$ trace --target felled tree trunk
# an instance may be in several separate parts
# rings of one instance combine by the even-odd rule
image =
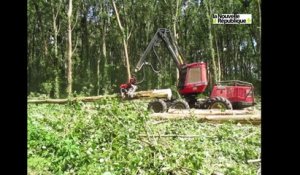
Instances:
[[[189,119],[193,119],[198,121],[205,122],[221,123],[231,121],[238,123],[243,123],[260,124],[261,120],[261,116],[258,114],[250,114],[230,115],[220,115],[212,114],[214,115],[209,114],[181,113],[152,113],[154,114],[150,114],[150,118],[157,120],[176,120]]]
[[[34,103],[38,104],[45,103],[64,104],[65,103],[78,101],[87,102],[92,102],[100,99],[107,98],[117,97],[117,95],[115,94],[113,95],[105,95],[97,96],[85,97],[81,97],[70,99],[51,99],[35,100],[29,100],[26,102],[30,103]]]
[[[171,89],[159,89],[157,90],[140,91],[136,92],[133,94],[133,98],[158,98],[171,99],[172,94]]]
[[[26,102],[30,103],[34,103],[38,104],[45,103],[63,104],[65,103],[78,101],[87,102],[91,102],[104,98],[108,98],[121,97],[117,94],[112,94],[114,95],[102,95],[98,96],[82,97],[67,99],[51,99],[33,100],[29,100]],[[172,94],[171,89],[161,89],[157,90],[141,91],[133,93],[133,98],[128,98],[129,100],[132,99],[149,99],[158,98],[171,99]]]
[[[196,114],[209,115],[237,115],[254,114],[255,112],[256,111],[246,110],[247,109],[241,110],[230,110],[212,109],[169,109],[168,112],[170,114],[188,114],[192,115]]]

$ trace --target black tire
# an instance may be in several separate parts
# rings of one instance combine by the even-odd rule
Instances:
[[[190,108],[188,103],[184,100],[176,100],[175,103],[174,101],[170,107],[172,109],[189,109]]]
[[[209,107],[207,108],[212,109],[232,109],[232,105],[230,101],[227,99],[223,97],[216,97],[209,99]]]
[[[148,110],[152,111],[156,113],[161,113],[166,111],[167,110],[167,106],[166,102],[160,99],[156,100],[155,100],[149,103],[148,106]]]

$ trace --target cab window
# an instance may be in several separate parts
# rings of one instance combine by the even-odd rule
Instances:
[[[201,80],[201,68],[199,67],[195,67],[197,68],[190,68],[188,74],[188,78],[187,83],[193,83],[200,82]]]

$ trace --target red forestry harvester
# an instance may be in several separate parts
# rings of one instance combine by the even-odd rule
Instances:
[[[159,46],[162,41],[171,54],[173,60],[176,64],[177,68],[179,71],[179,78],[177,86],[179,93],[183,98],[179,100],[177,99],[170,99],[164,100],[160,99],[156,99],[150,102],[147,109],[157,112],[166,112],[169,108],[182,109],[187,109],[191,108],[206,109],[218,108],[229,109],[240,109],[254,105],[254,86],[250,83],[236,80],[226,81],[221,81],[215,84],[209,98],[201,100],[197,99],[197,95],[204,92],[208,84],[206,63],[202,62],[196,62],[188,64],[184,63],[182,54],[180,53],[177,45],[174,41],[172,34],[168,29],[163,28],[159,28],[150,42],[136,66],[135,71],[136,72],[140,71],[144,65],[149,65],[155,73],[156,72],[151,63],[146,62],[146,57],[152,48],[157,57],[157,53],[155,52],[154,47]],[[127,84],[123,84],[120,86],[122,97],[132,97],[132,95],[137,88],[135,76]],[[161,63],[160,59],[157,60]]]

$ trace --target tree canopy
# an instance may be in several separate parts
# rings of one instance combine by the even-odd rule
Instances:
[[[235,79],[252,82],[256,88],[257,93],[260,93],[261,61],[261,27],[260,0],[243,1],[239,0],[217,0],[213,1],[205,0],[151,0],[147,1],[127,0],[96,0],[74,1],[70,7],[71,0],[29,0],[27,9],[28,19],[28,96],[32,93],[45,94],[53,98],[66,97],[68,93],[67,89],[69,82],[69,66],[72,73],[71,94],[97,95],[118,92],[120,84],[126,82],[128,77],[127,67],[131,64],[129,72],[133,73],[134,67],[158,28],[167,28],[172,31],[180,48],[187,62],[203,61],[207,63],[210,77],[210,85],[216,80],[230,80]],[[157,51],[163,63],[161,73],[157,75],[149,69],[145,69],[145,81],[140,85],[140,89],[148,89],[172,87],[176,82],[176,68],[167,49],[162,48]],[[252,14],[252,24],[234,25],[218,25],[212,24],[212,14],[242,14]],[[114,9],[113,2],[115,3],[121,25],[121,31],[117,16]],[[157,61],[154,54],[149,56],[149,60],[153,62]],[[136,75],[138,79],[142,79],[143,72]],[[72,14],[67,13],[72,7]],[[125,54],[128,54],[128,64]]]

